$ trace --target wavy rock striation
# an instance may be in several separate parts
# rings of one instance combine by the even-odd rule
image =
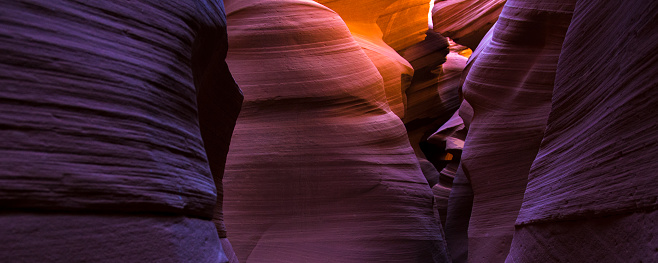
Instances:
[[[644,262],[655,260],[658,247],[656,237],[658,182],[658,164],[655,159],[658,154],[657,112],[658,98],[657,66],[658,34],[655,27],[658,21],[658,3],[649,1],[626,1],[621,9],[614,2],[596,1],[579,1],[574,12],[573,19],[565,39],[558,67],[551,111],[542,145],[532,166],[522,207],[517,220],[517,228],[507,262],[530,262],[548,258],[562,262]]]
[[[433,29],[434,31],[452,39],[459,44],[464,45],[472,49],[476,48],[481,40],[497,20],[502,10],[506,0],[436,0],[432,9]]]
[[[232,140],[224,181],[226,222],[235,251],[242,262],[440,262],[447,260],[438,218],[433,209],[433,197],[410,146],[402,122],[389,108],[381,76],[338,15],[331,10],[312,1],[295,0],[227,2],[230,48],[227,60],[245,94],[245,102]]]
[[[3,2],[0,6],[0,128],[0,206],[4,212],[0,216],[0,239],[4,247],[0,253],[0,261],[63,262],[77,261],[114,262],[192,261],[197,262],[220,262],[226,260],[215,227],[211,221],[221,183],[222,167],[235,120],[243,98],[224,62],[227,46],[222,2],[213,1],[118,1],[98,3],[24,0]],[[205,153],[204,144],[212,149]],[[215,186],[211,170],[217,178]]]
[[[505,260],[514,232],[514,223],[521,205],[530,167],[539,148],[550,109],[551,97],[559,54],[563,39],[570,21],[574,4],[573,0],[556,1],[549,4],[526,0],[507,2],[491,34],[475,52],[468,66],[463,91],[465,99],[472,108],[472,114],[464,111],[464,121],[468,123],[468,131],[461,161],[461,167],[473,190],[474,197],[468,232],[469,239],[468,250],[469,262],[501,262]]]
[[[384,35],[378,23],[383,24],[387,21],[387,40],[393,42],[397,39],[406,39],[403,37],[412,37],[418,41],[422,40],[422,34],[426,29],[426,22],[414,20],[393,19],[394,12],[389,8],[403,8],[416,5],[419,0],[409,1],[388,0],[384,1],[363,0],[359,1],[347,0],[315,0],[336,12],[345,22],[354,38],[377,68],[384,82],[386,98],[390,108],[399,118],[403,118],[405,114],[405,105],[407,104],[406,91],[410,84],[414,71],[411,65],[390,46],[384,40]],[[408,42],[395,44],[399,48],[404,48],[412,44]],[[397,26],[398,20],[411,23]],[[414,8],[405,8],[412,11],[418,10]],[[390,19],[386,20],[390,15]]]

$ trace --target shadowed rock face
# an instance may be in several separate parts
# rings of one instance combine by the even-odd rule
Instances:
[[[460,163],[461,154],[466,134],[466,130],[462,120],[456,111],[452,117],[433,134],[428,139],[429,142],[443,148],[445,156],[445,166],[436,176],[435,184],[430,183],[432,186],[433,192],[437,201],[437,205],[443,226],[445,226],[447,213],[449,195],[450,195],[457,169]],[[427,175],[425,167],[422,171]],[[420,166],[423,167],[423,162]]]
[[[111,261],[136,262],[189,260],[200,262],[217,262],[225,260],[215,228],[211,221],[217,198],[211,170],[216,174],[220,188],[223,162],[242,97],[224,62],[226,48],[225,21],[221,1],[116,1],[97,3],[85,3],[73,1],[25,1],[3,1],[0,7],[0,137],[0,203],[3,213],[0,217],[0,240],[6,246],[0,253],[0,259],[40,262],[55,261]],[[215,138],[203,142],[202,135],[212,134]],[[204,144],[214,149],[206,154]],[[197,104],[197,93],[203,97]],[[208,159],[215,163],[209,167]],[[211,104],[206,98],[214,98]]]
[[[433,30],[438,33],[472,49],[475,49],[489,29],[493,26],[501,12],[506,1],[504,0],[436,0],[432,10]]]
[[[440,154],[445,152],[443,146],[432,147],[428,144],[424,144],[421,151],[421,143],[445,123],[458,108],[460,101],[458,88],[461,74],[467,59],[448,49],[449,43],[447,39],[432,31],[428,31],[426,39],[402,51],[402,56],[409,61],[414,68],[414,74],[410,87],[406,90],[407,98],[405,116],[403,120],[409,136],[411,145],[419,158],[426,158],[436,165],[439,170],[446,166]]]
[[[470,112],[464,112],[464,121],[469,126],[461,161],[461,167],[472,186],[474,197],[468,232],[469,239],[468,250],[469,262],[501,262],[505,260],[514,230],[514,223],[521,205],[530,167],[539,148],[549,112],[556,68],[562,42],[571,18],[574,1],[565,0],[548,4],[537,1],[508,1],[491,33],[474,53],[463,88],[464,98],[473,109],[472,118]]]
[[[455,155],[452,159],[441,172],[441,177],[446,179],[451,178],[450,189],[447,199],[445,210],[445,218],[444,231],[448,250],[452,262],[467,262],[468,258],[468,229],[473,203],[473,192],[469,181],[466,177],[460,163],[464,142],[467,132],[466,124],[471,122],[473,114],[472,109],[467,101],[463,100],[459,110],[447,122],[428,138],[428,142],[445,148],[448,153]],[[434,191],[436,196],[437,190],[444,190],[441,196],[445,197],[447,190],[437,187]]]
[[[287,0],[283,1],[244,1],[227,3],[229,44],[231,48],[227,60],[245,94],[245,101],[233,138],[227,164],[225,202],[226,222],[233,245],[241,262],[441,262],[447,259],[438,219],[433,209],[433,196],[409,144],[402,122],[388,107],[381,75],[336,13],[313,1]]]
[[[658,34],[655,27],[658,21],[658,3],[650,1],[626,1],[621,9],[615,2],[598,1],[579,1],[563,45],[558,66],[550,116],[541,148],[532,166],[522,207],[517,220],[517,227],[508,262],[530,262],[548,258],[554,261],[569,262],[595,261],[600,262],[638,262],[655,260],[658,243],[655,237],[657,220],[658,172],[657,155],[658,92],[656,74],[658,42]]]

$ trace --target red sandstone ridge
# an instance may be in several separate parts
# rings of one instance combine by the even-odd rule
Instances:
[[[220,188],[223,164],[234,123],[239,111],[242,97],[224,62],[227,46],[224,12],[220,1],[116,1],[94,2],[21,0],[0,2],[0,169],[0,243],[0,262],[226,262],[217,231],[211,220],[217,200],[215,181]]]
[[[381,76],[338,15],[331,10],[315,2],[302,0],[266,1],[227,2],[229,44],[230,48],[227,60],[237,82],[244,91],[245,101],[232,141],[224,180],[226,224],[236,252],[241,262],[445,262],[446,256],[438,218],[433,208],[433,197],[408,141],[402,121],[389,109]]]

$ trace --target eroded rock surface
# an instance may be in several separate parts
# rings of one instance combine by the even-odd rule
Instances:
[[[507,1],[501,14],[489,37],[476,50],[469,65],[463,88],[464,98],[472,108],[472,119],[466,111],[463,121],[468,122],[468,131],[461,161],[461,168],[471,184],[474,197],[468,232],[469,239],[468,250],[469,262],[501,262],[505,260],[514,232],[514,223],[521,205],[530,167],[539,148],[550,109],[555,73],[563,39],[570,21],[575,1],[569,0],[553,2],[549,4],[528,0],[524,1]]]
[[[444,148],[452,157],[440,174],[444,181],[449,181],[450,190],[444,189],[446,184],[442,187],[433,190],[436,196],[444,197],[448,191],[447,201],[442,201],[446,203],[445,214],[444,232],[450,257],[452,262],[467,262],[468,256],[468,229],[473,203],[473,192],[469,181],[460,165],[461,161],[461,157],[467,134],[467,126],[470,122],[473,114],[472,109],[467,101],[462,101],[460,108],[446,123],[427,139],[428,142]],[[438,193],[438,190],[444,190]]]
[[[428,20],[427,16],[429,7],[429,2],[424,0],[397,0],[391,4],[379,14],[376,22],[382,33],[382,39],[385,43],[398,52],[406,49],[424,40],[428,24]],[[373,1],[374,4],[382,1]]]
[[[335,11],[346,24],[357,43],[363,48],[366,54],[377,68],[383,80],[387,101],[391,110],[400,118],[405,117],[405,106],[407,102],[406,91],[410,84],[414,71],[411,65],[390,46],[384,40],[384,35],[378,23],[384,24],[387,18],[392,16],[392,8],[414,7],[421,1],[415,0],[411,1],[389,0],[382,1],[364,0],[357,1],[349,0],[315,0],[319,3]],[[396,19],[390,18],[386,24],[389,25],[386,37],[389,42],[393,42],[398,38],[406,42],[397,44],[397,48],[404,48],[415,43],[406,41],[405,37],[413,37],[407,33],[411,33],[423,37],[416,31],[424,32],[426,28],[426,23],[415,19],[409,20],[399,19],[409,24],[402,24]],[[406,8],[417,14],[416,8]],[[415,37],[416,41],[421,41],[422,38]],[[395,25],[395,30],[390,30]]]
[[[0,75],[0,158],[0,239],[5,247],[0,253],[0,261],[63,262],[79,261],[166,262],[174,261],[219,262],[226,260],[215,227],[211,221],[217,200],[217,193],[211,170],[220,189],[223,162],[242,97],[224,62],[227,47],[223,7],[221,1],[113,1],[94,3],[71,1],[23,1],[3,1],[0,5]],[[206,153],[204,145],[212,149]]]
[[[504,0],[436,0],[432,10],[433,29],[434,31],[452,39],[461,44],[473,49],[475,49],[488,30],[493,26],[501,12],[506,1]]]
[[[657,127],[658,83],[656,79],[658,36],[655,25],[658,21],[658,3],[650,1],[626,1],[624,9],[612,2],[598,1],[578,1],[563,47],[558,66],[550,116],[541,148],[532,166],[522,207],[517,220],[517,228],[507,262],[531,262],[546,258],[563,262],[648,262],[656,259],[658,244],[656,240],[658,181],[658,139]]]
[[[225,201],[226,222],[234,249],[242,262],[439,262],[447,260],[438,218],[433,210],[433,197],[411,148],[402,121],[389,109],[382,79],[374,65],[337,14],[320,4],[305,0],[263,1],[227,2],[230,50],[227,60],[245,94],[245,101],[234,135],[227,163]]]
[[[428,31],[426,39],[400,52],[402,56],[410,62],[414,69],[414,74],[410,86],[406,91],[407,97],[406,111],[403,119],[411,144],[416,154],[420,159],[427,158],[440,169],[445,165],[441,159],[440,153],[444,152],[444,148],[434,149],[425,144],[425,152],[421,145],[431,134],[450,118],[457,109],[460,101],[458,89],[460,80],[460,76],[467,58],[457,55],[449,49],[449,40],[432,31]]]

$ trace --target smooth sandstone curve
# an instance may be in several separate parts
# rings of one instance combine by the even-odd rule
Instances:
[[[329,8],[338,14],[348,27],[350,32],[359,45],[363,48],[366,54],[377,68],[384,82],[386,98],[390,108],[399,118],[404,118],[407,101],[406,94],[406,89],[409,87],[414,71],[413,67],[389,45],[384,40],[384,35],[378,23],[379,17],[386,16],[392,11],[387,8],[396,6],[403,7],[399,0],[388,0],[384,1],[362,0],[358,1],[348,0],[317,0],[315,1]],[[425,23],[419,23],[415,20],[410,20],[416,24],[404,24],[405,29],[411,29],[410,32],[415,32],[414,27],[418,29],[418,25],[425,29]],[[388,34],[389,41],[395,40],[396,34]],[[396,21],[390,21],[391,24]]]
[[[228,158],[225,179],[225,219],[233,247],[241,262],[441,262],[447,259],[438,219],[433,210],[433,197],[410,146],[402,122],[388,107],[382,79],[377,70],[336,13],[316,2],[300,0],[227,2],[229,45],[228,62],[238,83],[244,91],[245,101],[233,137]]]
[[[463,87],[464,98],[473,109],[470,121],[463,117],[469,128],[462,155],[461,168],[471,184],[474,197],[468,232],[468,260],[474,262],[503,262],[507,255],[514,231],[514,224],[523,199],[530,167],[539,148],[550,109],[555,73],[563,39],[570,21],[575,1],[568,0],[546,3],[530,0],[507,1],[485,45],[479,46],[467,68],[468,72]]]

